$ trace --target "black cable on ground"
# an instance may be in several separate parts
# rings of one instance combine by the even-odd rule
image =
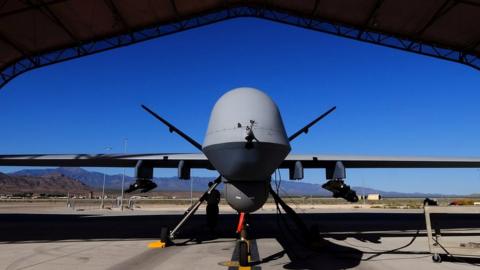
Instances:
[[[277,225],[281,231],[282,235],[288,235],[295,239],[292,239],[299,243],[306,248],[311,249],[311,248],[306,241],[299,239],[302,237],[298,237],[298,234],[293,231],[284,216],[279,205],[279,203],[274,197],[275,206],[276,204],[277,220]],[[385,254],[393,253],[409,246],[417,239],[420,234],[420,230],[417,230],[415,234],[412,238],[406,245],[390,250],[380,252],[369,257],[365,259],[362,259],[362,261],[367,261]],[[466,261],[454,256],[444,247],[435,239],[434,240],[448,256],[461,263],[464,263],[480,267],[480,264],[478,264]],[[279,198],[279,193],[282,179],[281,178],[280,171],[278,170],[279,179],[277,179],[277,171],[275,171],[274,178],[276,194]],[[281,225],[280,220],[281,219],[285,227],[290,234],[285,234]],[[274,187],[270,187],[272,192]],[[297,235],[297,237],[293,236]]]
[[[274,196],[274,200],[276,207],[276,219],[277,225],[282,236],[290,238],[293,242],[301,244],[303,246],[308,247],[308,244],[300,237],[298,237],[298,233],[292,230],[282,211],[279,203]],[[276,195],[279,197],[278,192],[280,190],[281,180],[281,175],[279,171],[278,174],[280,179],[277,179],[277,172],[276,170],[274,176],[275,188],[277,191]],[[289,249],[289,253],[297,258],[302,259],[305,257],[300,255],[293,249]],[[271,192],[274,190],[272,186],[270,186]],[[285,234],[285,228],[288,231]],[[283,227],[282,225],[283,222]]]
[[[416,233],[409,242],[405,245],[394,249],[381,252],[380,252],[369,257],[365,259],[362,259],[362,261],[368,261],[379,256],[386,254],[392,253],[398,251],[407,247],[411,245],[416,240],[420,233],[420,230],[417,230]]]
[[[277,225],[281,231],[282,234],[287,235],[293,235],[293,231],[292,231],[284,217],[279,204],[277,200],[274,197],[275,206],[276,204],[277,220]],[[278,196],[280,188],[281,182],[281,178],[280,171],[277,169],[275,172],[274,177],[276,192]],[[286,229],[291,233],[289,234],[285,234],[282,227],[280,223],[280,218],[284,224]],[[277,180],[277,170],[278,172],[278,176],[279,176]],[[272,187],[269,188],[273,189]]]

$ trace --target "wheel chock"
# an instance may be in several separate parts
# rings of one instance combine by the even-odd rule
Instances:
[[[165,248],[167,246],[165,242],[159,241],[156,241],[152,242],[148,244],[148,248],[154,249],[161,248]]]
[[[171,244],[171,241],[169,241],[168,234],[169,232],[167,227],[162,227],[161,229],[160,240],[152,242],[148,244],[148,247],[152,249],[160,248],[164,248]]]

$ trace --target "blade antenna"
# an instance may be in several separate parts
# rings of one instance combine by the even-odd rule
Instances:
[[[170,132],[175,132],[195,147],[201,151],[202,151],[202,145],[187,135],[170,123],[150,109],[144,105],[142,103],[141,107],[149,113],[168,127]]]
[[[296,132],[288,138],[289,142],[293,140],[301,134],[304,133],[308,133],[310,127],[311,127],[319,121],[321,120],[332,112],[336,109],[336,106],[333,107],[324,113],[308,124],[301,129]]]

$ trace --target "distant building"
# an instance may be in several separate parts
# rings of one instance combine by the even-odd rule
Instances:
[[[380,198],[382,198],[380,194],[368,194],[366,197],[367,200],[370,201],[377,201],[382,199]]]

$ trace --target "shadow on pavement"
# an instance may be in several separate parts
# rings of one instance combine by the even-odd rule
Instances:
[[[100,239],[109,240],[158,239],[161,227],[173,227],[182,215],[130,215],[122,216],[42,214],[0,214],[0,242],[7,243],[38,242],[46,242],[64,240],[77,240],[84,241]],[[284,256],[288,256],[291,262],[284,266],[285,269],[343,269],[357,266],[362,260],[363,252],[357,249],[340,245],[324,239],[318,245],[315,249],[307,248],[293,224],[280,223],[275,214],[253,214],[250,220],[251,228],[251,237],[256,239],[265,238],[275,238],[282,246],[284,250],[264,258],[258,264],[273,261]],[[299,214],[308,226],[316,225],[320,235],[339,240],[352,237],[364,242],[380,244],[382,237],[389,236],[415,236],[417,230],[424,230],[425,226],[423,213],[318,213],[313,214]],[[231,214],[220,215],[218,229],[213,235],[207,232],[205,215],[196,215],[189,221],[180,233],[176,242],[180,245],[195,243],[200,244],[205,241],[211,241],[218,238],[236,238],[235,229],[237,221],[237,215]],[[479,215],[463,214],[439,214],[432,217],[434,227],[443,229],[462,228],[480,228],[480,219]],[[378,252],[368,252],[371,257],[376,257]],[[402,250],[391,250],[393,254]]]

